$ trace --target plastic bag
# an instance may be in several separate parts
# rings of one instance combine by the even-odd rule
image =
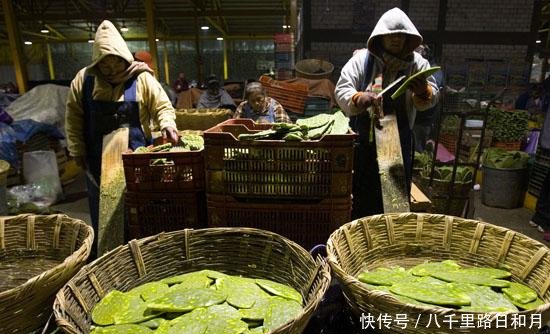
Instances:
[[[48,213],[51,205],[55,203],[56,199],[56,194],[52,194],[51,187],[45,184],[35,183],[33,184],[29,184],[17,186],[10,188],[7,193],[7,205],[9,214],[16,214],[20,212],[31,213]]]
[[[48,201],[52,200],[50,204],[52,204],[63,195],[60,181],[58,168],[57,164],[56,155],[53,151],[34,151],[32,152],[27,152],[23,154],[23,174],[26,184],[33,184],[41,186],[41,195],[49,200]]]

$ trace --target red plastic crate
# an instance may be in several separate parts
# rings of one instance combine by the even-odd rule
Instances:
[[[268,96],[272,97],[278,101],[284,108],[300,114],[304,113],[305,104],[308,96],[309,88],[306,84],[289,83],[282,81],[275,80],[267,76],[261,76],[259,81],[265,89]]]
[[[265,198],[281,200],[295,199],[310,200],[317,200],[350,196],[352,192],[353,146],[356,135],[352,133],[344,135],[326,135],[319,140],[297,142],[278,140],[242,141],[237,139],[239,134],[252,133],[271,128],[270,124],[255,124],[251,119],[233,119],[219,124],[204,133],[205,147],[206,190],[208,194],[227,195],[242,198]]]
[[[125,205],[127,220],[127,233],[129,240],[136,239],[158,234],[158,233],[184,229],[187,228],[202,228],[206,227],[206,204],[205,193],[202,191],[193,191],[191,192],[169,193],[152,193],[126,192],[125,197]]]
[[[208,227],[249,227],[267,230],[280,234],[294,241],[308,249],[318,244],[325,244],[331,233],[350,220],[352,204],[351,196],[337,199],[323,200],[316,203],[298,203],[294,202],[284,203],[279,203],[244,201],[240,201],[230,196],[207,195],[208,217]]]
[[[170,191],[174,192],[185,191],[199,191],[204,190],[204,161],[203,150],[199,151],[177,152],[141,153],[126,153],[122,156],[126,181],[127,191],[133,191],[161,192]],[[157,159],[167,159],[168,163],[159,165],[152,164]]]

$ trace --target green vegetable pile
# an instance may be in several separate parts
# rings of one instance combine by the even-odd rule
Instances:
[[[455,178],[455,183],[470,183],[473,179],[473,168],[468,166],[457,166]],[[453,166],[436,166],[434,169],[434,174],[433,179],[445,182],[451,182],[452,176]],[[429,165],[421,171],[421,176],[425,178],[430,178],[431,169]]]
[[[509,151],[499,148],[490,148],[485,151],[483,158],[483,166],[499,169],[522,169],[527,168],[529,157],[527,153],[520,151]]]
[[[151,145],[146,147],[142,146],[137,148],[133,153],[144,153],[167,152],[175,152],[196,151],[204,149],[204,141],[203,137],[197,134],[193,134],[187,133],[187,134],[181,134],[178,144],[174,146],[170,143],[163,144],[155,146]]]
[[[520,309],[529,310],[544,304],[535,291],[527,286],[506,280],[512,276],[508,271],[494,268],[478,267],[464,268],[454,261],[450,260],[439,262],[425,262],[407,270],[401,267],[385,268],[378,268],[373,271],[362,272],[358,277],[361,282],[366,283],[369,289],[387,292],[403,303],[433,307],[441,306],[452,307],[465,312],[516,312]]]
[[[349,130],[349,119],[340,111],[333,114],[321,114],[308,118],[298,120],[296,124],[278,123],[274,123],[271,129],[249,134],[240,134],[238,140],[282,140],[291,141],[314,140],[319,139],[326,134],[347,134]]]
[[[220,272],[208,270],[184,274],[141,285],[127,292],[111,291],[95,306],[92,312],[93,327],[92,334],[143,333],[170,334],[196,334],[238,334],[267,333],[293,319],[302,312],[303,299],[300,293],[291,287],[268,280],[226,275]]]
[[[519,141],[525,137],[528,131],[528,113],[523,110],[518,110],[508,111],[492,107],[489,109],[488,120],[488,128],[493,131],[493,140],[504,142],[515,142]]]

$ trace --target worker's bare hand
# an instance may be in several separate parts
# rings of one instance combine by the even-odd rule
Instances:
[[[429,93],[428,88],[428,83],[426,79],[426,78],[420,76],[412,80],[409,85],[409,89],[416,95],[420,97],[424,97],[425,96]]]
[[[366,109],[372,106],[377,106],[381,105],[382,97],[378,97],[376,93],[368,91],[364,92],[363,91],[357,100],[356,104],[359,109]]]
[[[179,139],[179,135],[176,129],[175,129],[171,127],[167,127],[163,129],[162,130],[162,134],[163,142],[169,141],[173,144],[177,144],[177,143]]]

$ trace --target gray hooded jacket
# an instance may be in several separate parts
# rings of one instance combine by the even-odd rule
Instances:
[[[418,53],[413,51],[422,43],[422,38],[417,29],[405,13],[398,8],[393,8],[382,15],[376,25],[367,42],[367,49],[363,49],[357,52],[346,64],[342,69],[341,74],[335,89],[335,95],[339,105],[348,116],[356,115],[362,112],[356,108],[351,99],[360,89],[361,85],[365,79],[368,84],[367,91],[374,78],[380,74],[384,74],[384,63],[382,59],[382,55],[383,51],[382,47],[381,36],[396,33],[406,33],[408,36],[405,46],[408,52],[412,52],[413,60],[410,67],[403,73],[407,76],[431,67],[429,62]],[[432,90],[432,97],[429,103],[415,103],[410,90],[407,89],[404,107],[407,113],[410,127],[412,129],[415,119],[417,110],[426,110],[437,104],[439,95],[437,84],[433,76],[426,78]],[[365,73],[365,63],[367,56],[374,57],[374,61],[371,73]],[[389,80],[386,82],[391,82],[397,78],[384,78]]]

